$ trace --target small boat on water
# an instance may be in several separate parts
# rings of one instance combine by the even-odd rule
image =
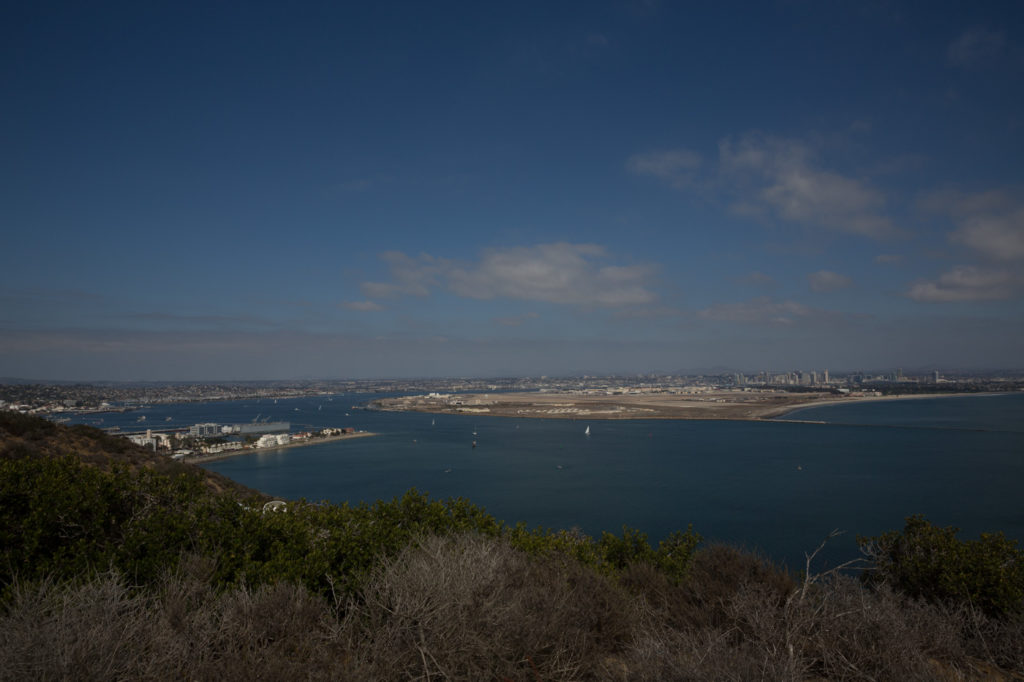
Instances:
[[[588,424],[584,432],[586,436],[590,436],[590,428]]]
[[[472,448],[476,448],[477,446],[477,442],[478,441],[474,440],[472,442]]]

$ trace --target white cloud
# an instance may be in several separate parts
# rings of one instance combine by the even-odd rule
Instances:
[[[1017,260],[1024,259],[1024,205],[1014,211],[1000,215],[977,215],[965,219],[960,228],[949,237],[955,242],[962,243],[995,260]]]
[[[479,299],[506,298],[564,304],[607,306],[641,305],[656,301],[656,296],[650,288],[656,269],[653,265],[619,265],[607,263],[608,254],[604,247],[592,244],[551,243],[527,247],[485,249],[479,262],[471,264],[459,263],[422,254],[416,260],[396,251],[381,255],[389,263],[394,282],[366,282],[360,288],[370,298],[403,295],[426,296],[434,288],[444,288],[461,297]]]
[[[907,294],[909,298],[922,302],[961,302],[995,300],[1001,300],[1013,297],[1020,284],[1020,278],[1007,271],[987,269],[970,266],[958,266],[941,275],[937,281],[923,281],[913,284]]]
[[[704,319],[723,321],[780,325],[790,325],[799,319],[812,317],[816,312],[814,309],[794,301],[775,301],[768,297],[760,297],[750,301],[726,304],[718,304],[698,312],[698,316]]]
[[[889,218],[884,214],[885,196],[867,182],[821,167],[817,159],[816,146],[797,140],[751,133],[736,138],[728,137],[719,142],[718,186],[729,198],[732,210],[738,214],[759,217],[774,215],[780,219],[818,228],[876,238],[888,236],[896,232]],[[703,164],[699,154],[684,147],[636,154],[628,158],[625,166],[632,173],[656,178],[679,190],[697,187],[697,175]]]
[[[949,189],[922,197],[921,204],[923,209],[949,215],[958,228],[949,235],[950,241],[965,245],[991,260],[1002,261],[1024,260],[1024,202],[1020,198],[1020,192],[1004,189],[1000,189],[968,194]]]
[[[820,293],[830,292],[849,287],[852,285],[852,280],[847,276],[831,271],[822,270],[808,275],[809,284],[812,291]]]
[[[381,305],[372,301],[367,300],[365,301],[347,301],[342,303],[341,306],[346,309],[356,311],[379,311],[385,309]]]
[[[414,259],[401,252],[391,251],[382,253],[380,257],[389,264],[392,282],[366,282],[361,285],[362,292],[369,298],[387,298],[401,295],[428,296],[431,287],[437,286],[439,275],[449,266],[448,262],[436,259],[427,254],[421,254],[418,258]]]
[[[684,188],[692,184],[696,172],[702,165],[701,156],[695,152],[685,149],[675,149],[656,151],[633,155],[627,160],[626,165],[627,170],[634,174],[654,177],[676,188]]]
[[[734,206],[742,213],[770,211],[782,219],[816,227],[875,238],[888,235],[894,231],[890,220],[881,213],[886,201],[882,193],[863,182],[817,166],[814,150],[801,141],[749,133],[738,139],[726,138],[719,145],[721,171],[723,178],[735,187],[739,196]]]
[[[596,245],[556,243],[536,246],[486,250],[478,266],[467,268],[454,268],[448,273],[449,289],[458,295],[471,298],[488,299],[499,297],[555,303],[610,306],[651,303],[656,296],[646,287],[653,274],[653,268],[647,265],[629,266],[603,265],[598,262],[606,257],[605,248]]]
[[[1005,42],[1005,35],[1000,31],[995,31],[980,27],[975,27],[966,31],[950,44],[947,50],[947,57],[950,63],[956,66],[965,67],[976,65],[995,58],[1001,51]]]

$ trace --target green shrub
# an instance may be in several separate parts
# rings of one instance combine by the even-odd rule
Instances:
[[[13,436],[26,438],[32,440],[40,440],[52,436],[58,432],[59,428],[57,424],[33,415],[27,415],[11,411],[0,411],[0,431],[5,431]]]
[[[461,498],[437,502],[414,490],[390,501],[354,505],[312,504],[301,501],[289,504],[287,512],[263,513],[261,502],[241,500],[230,493],[215,493],[204,486],[199,473],[162,473],[144,467],[132,468],[116,465],[109,470],[88,466],[72,456],[57,458],[23,458],[0,461],[0,589],[15,579],[32,580],[47,577],[77,580],[115,567],[135,584],[150,584],[186,554],[197,554],[214,559],[213,581],[218,588],[288,581],[333,598],[354,595],[380,559],[396,555],[415,538],[427,535],[473,534],[495,538],[502,536],[514,547],[534,556],[561,554],[613,575],[638,562],[654,566],[676,581],[684,575],[699,537],[692,531],[674,534],[654,549],[642,532],[625,528],[621,537],[606,533],[597,541],[577,533],[504,526],[481,508]]]
[[[1024,611],[1024,553],[1017,548],[1017,541],[1007,539],[1002,533],[982,533],[978,540],[961,541],[956,538],[958,528],[933,526],[922,515],[907,517],[903,532],[890,531],[877,537],[857,537],[861,548],[873,561],[874,566],[862,574],[865,581],[870,583],[885,582],[908,595],[938,602],[970,603],[992,616],[1003,616]]]

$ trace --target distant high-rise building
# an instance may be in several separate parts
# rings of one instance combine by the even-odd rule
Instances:
[[[829,383],[829,372],[826,368],[823,373],[824,377],[824,383],[827,384]]]
[[[938,370],[934,370],[936,371],[933,371],[933,383],[937,384],[939,381],[940,376]]]

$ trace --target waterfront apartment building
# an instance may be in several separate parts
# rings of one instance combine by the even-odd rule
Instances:
[[[220,424],[210,423],[203,423],[201,424],[195,424],[189,427],[189,435],[193,437],[200,437],[204,438],[209,437],[219,437],[222,432]]]

